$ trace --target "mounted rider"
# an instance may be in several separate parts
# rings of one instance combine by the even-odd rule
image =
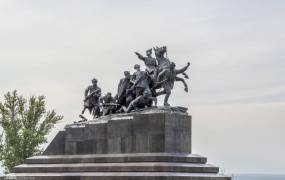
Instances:
[[[153,82],[154,80],[155,82],[157,75],[157,63],[156,59],[152,57],[152,49],[148,49],[147,51],[146,49],[146,57],[142,56],[140,53],[136,52],[135,53],[138,57],[140,60],[144,61],[144,63],[146,67],[146,71],[151,78]]]

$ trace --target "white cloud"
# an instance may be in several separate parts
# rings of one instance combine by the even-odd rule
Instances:
[[[217,105],[193,106],[191,114],[193,115],[193,148],[195,153],[203,154],[209,157],[209,161],[217,164],[224,168],[229,172],[240,173],[284,173],[284,168],[285,164],[282,154],[285,149],[283,138],[285,134],[283,130],[285,113],[284,111],[285,103],[273,103],[257,104],[253,103],[247,104],[231,104]]]

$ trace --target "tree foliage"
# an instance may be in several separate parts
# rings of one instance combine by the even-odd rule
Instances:
[[[24,162],[25,158],[38,154],[42,151],[40,145],[47,141],[46,136],[57,122],[64,117],[57,115],[54,110],[48,111],[46,110],[45,97],[43,96],[33,96],[27,99],[19,95],[16,91],[6,93],[4,96],[4,101],[0,103],[0,124],[2,128],[2,131],[0,147],[0,158],[5,168],[5,173],[10,173],[13,167],[20,164]]]

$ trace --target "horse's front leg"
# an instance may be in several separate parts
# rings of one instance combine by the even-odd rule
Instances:
[[[181,81],[183,83],[185,92],[188,92],[188,86],[184,79],[179,77],[175,77],[175,81]]]
[[[181,74],[185,77],[183,78],[189,79],[189,77],[187,73],[185,72],[184,72]]]

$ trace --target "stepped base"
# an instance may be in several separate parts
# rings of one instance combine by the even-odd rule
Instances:
[[[127,154],[99,154],[77,155],[63,155],[41,156],[36,156],[26,159],[26,164],[19,165],[14,168],[14,173],[5,177],[5,180],[11,179],[20,180],[124,180],[183,180],[230,180],[231,178],[227,176],[219,175],[219,168],[213,165],[207,164],[207,158],[196,154],[176,153],[133,153]]]
[[[76,155],[64,155],[34,156],[26,159],[26,163],[29,164],[49,164],[72,163],[90,163],[94,162],[99,163],[104,163],[108,162],[112,163],[135,162],[181,162],[196,163],[200,163],[204,164],[207,162],[207,158],[196,154],[178,153],[130,153],[128,154],[98,154]]]
[[[158,172],[110,172],[106,173],[100,172],[83,172],[79,173],[32,173],[34,174],[28,173],[23,173],[11,174],[5,177],[5,180],[11,179],[18,180],[231,180],[231,178],[227,176],[213,174],[191,173],[180,173]]]

